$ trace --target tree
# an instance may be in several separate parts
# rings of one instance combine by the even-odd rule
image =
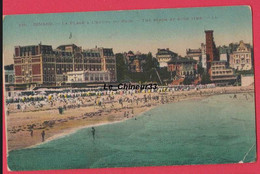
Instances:
[[[170,72],[166,69],[168,68],[166,67],[162,68],[157,68],[157,70],[160,76],[161,80],[165,82],[166,81],[170,81],[174,78],[176,73],[175,74],[175,70],[174,72]],[[158,78],[156,74],[157,80]]]
[[[204,72],[204,68],[203,68],[201,63],[199,63],[198,66],[198,74],[203,75]]]
[[[123,81],[128,78],[128,69],[126,64],[124,60],[124,57],[122,53],[119,53],[115,55],[116,57],[116,63],[117,77],[117,81],[119,82]]]
[[[149,52],[146,57],[145,59],[145,63],[143,67],[143,69],[145,72],[149,72],[150,71],[154,68],[158,68],[159,64],[156,58],[153,58],[151,52]]]
[[[185,77],[183,83],[183,85],[191,85],[192,81],[192,79],[188,77]]]
[[[201,84],[207,84],[211,83],[210,76],[207,72],[204,72],[202,75]]]

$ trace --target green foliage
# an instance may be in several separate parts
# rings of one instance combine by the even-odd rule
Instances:
[[[158,84],[161,84],[158,76],[156,72],[156,69],[163,83],[168,81],[175,76],[175,72],[171,72],[173,73],[167,71],[167,68],[159,68],[159,64],[156,58],[152,57],[152,55],[150,52],[147,54],[142,54],[141,56],[144,61],[141,66],[142,66],[143,72],[130,72],[125,62],[123,54],[120,53],[116,54],[116,58],[117,64],[116,66],[117,70],[117,78],[118,82],[124,82],[129,81],[138,83],[155,82]]]
[[[203,68],[201,63],[199,63],[198,66],[198,74],[203,75],[204,72],[204,68]]]
[[[210,76],[207,72],[204,72],[202,75],[201,84],[207,84],[211,83]]]
[[[157,68],[157,70],[163,83],[172,79],[175,77],[176,72],[169,72],[166,67],[164,68]]]
[[[183,85],[191,85],[193,80],[191,78],[187,77],[186,76],[183,82]]]
[[[126,64],[125,63],[123,54],[119,53],[115,55],[116,57],[116,63],[117,77],[117,81],[120,82],[125,80],[128,79],[128,69]]]
[[[146,55],[142,55],[147,57],[144,57],[145,61],[145,63],[143,67],[144,72],[147,72],[152,71],[153,68],[158,68],[159,66],[159,64],[156,58],[153,58],[151,53],[150,52]]]

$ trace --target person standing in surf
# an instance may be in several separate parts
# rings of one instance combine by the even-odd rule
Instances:
[[[95,129],[96,128],[92,127],[91,132],[92,132],[93,140],[95,140]]]
[[[42,142],[44,142],[45,138],[45,131],[43,130],[41,134],[42,138]]]

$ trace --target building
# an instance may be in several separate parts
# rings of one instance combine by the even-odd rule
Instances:
[[[228,54],[226,53],[220,53],[220,61],[224,61],[229,62],[228,60],[230,60],[228,58]]]
[[[167,62],[168,66],[168,71],[171,72],[176,72],[176,79],[188,77],[195,77],[195,76],[197,72],[197,61],[193,59],[187,58],[176,57]]]
[[[191,58],[197,61],[198,62],[200,62],[202,54],[202,52],[201,48],[197,49],[186,49],[186,53],[187,57]]]
[[[39,45],[25,46],[16,46],[15,49],[14,60],[15,82],[17,84],[29,84],[32,86],[53,86],[60,85],[65,82],[64,74],[68,72],[81,71],[85,70],[92,71],[108,71],[110,74],[110,78],[112,82],[117,81],[116,74],[116,59],[113,52],[112,48],[97,48],[85,50],[79,47],[74,44],[64,45],[59,46],[54,50],[51,45],[47,45],[37,44]]]
[[[229,65],[229,61],[230,55],[232,52],[231,48],[229,46],[223,45],[224,46],[220,46],[219,45],[218,50],[220,56],[220,60],[222,61],[226,61]]]
[[[10,65],[8,65],[4,66],[4,80],[5,84],[4,82],[5,88],[5,96],[10,97],[14,96],[15,94],[15,90],[14,92],[15,86],[15,80],[14,65],[12,64]]]
[[[201,43],[201,64],[204,69],[207,69],[207,62],[206,49],[206,45],[203,43]]]
[[[141,72],[144,70],[141,69],[140,60],[136,59],[132,62],[131,67],[131,71],[134,72]]]
[[[217,61],[221,60],[219,58],[219,54],[215,44],[213,34],[213,30],[207,30],[205,31],[206,37],[206,51],[207,67],[207,71],[211,77],[211,62],[213,61]]]
[[[229,60],[230,67],[234,68],[235,69],[240,71],[245,70],[251,70],[252,68],[252,61],[251,52],[251,48],[248,46],[242,41],[240,41],[239,45],[235,51],[230,55],[230,62]]]
[[[110,73],[107,71],[74,71],[72,72],[68,72],[66,76],[67,76],[67,80],[66,83],[94,83],[109,82],[111,81],[110,77]]]
[[[233,69],[227,67],[227,62],[225,61],[212,61],[211,64],[211,81],[217,85],[227,85],[234,84],[236,82],[237,78],[234,74]]]
[[[201,43],[201,47],[198,49],[187,49],[186,52],[187,57],[191,58],[197,61],[198,65],[199,63],[205,70],[207,67],[207,62],[206,49],[206,45],[203,43]]]
[[[135,53],[131,51],[127,52],[129,53],[124,53],[124,57],[126,65],[128,66],[128,70],[131,72],[143,72],[143,70],[142,66],[145,62],[145,60],[140,52],[137,52]]]
[[[159,63],[159,65],[162,69],[162,67],[167,67],[168,65],[167,63],[172,59],[177,57],[177,54],[169,50],[169,48],[165,48],[167,49],[158,49],[157,54],[156,52],[156,57]]]
[[[13,64],[9,65],[4,66],[5,81],[5,85],[11,85],[15,83],[15,77],[14,68]]]

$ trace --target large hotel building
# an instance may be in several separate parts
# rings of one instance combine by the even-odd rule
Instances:
[[[15,49],[14,60],[15,80],[15,84],[32,84],[46,86],[54,86],[63,84],[67,79],[67,72],[83,71],[96,72],[100,71],[109,73],[111,82],[115,82],[117,80],[116,75],[116,59],[114,54],[112,48],[97,48],[84,50],[74,44],[66,45],[62,45],[53,50],[52,45],[47,45],[37,44],[39,45],[25,46],[16,46]]]

